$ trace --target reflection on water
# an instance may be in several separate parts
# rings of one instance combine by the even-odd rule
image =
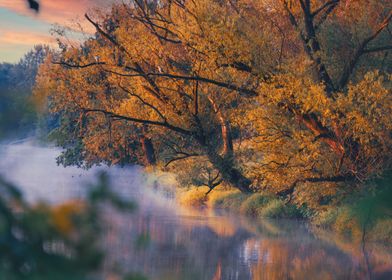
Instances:
[[[82,183],[91,181],[97,170],[106,169],[114,180],[113,188],[127,197],[132,197],[140,203],[139,211],[132,214],[121,214],[108,210],[106,214],[106,232],[102,245],[108,254],[103,269],[105,279],[112,279],[107,271],[139,271],[150,279],[168,280],[185,279],[207,279],[211,280],[226,279],[365,279],[392,279],[392,252],[391,247],[379,244],[366,244],[367,263],[361,244],[350,243],[324,231],[311,229],[304,223],[289,221],[256,221],[242,217],[229,215],[180,209],[171,201],[166,200],[153,193],[152,188],[145,187],[152,181],[137,168],[122,169],[101,167],[88,171],[72,168],[56,167],[54,158],[58,151],[53,149],[33,147],[27,144],[19,144],[0,147],[0,173],[24,187],[29,199],[36,200],[42,198],[49,199],[54,203],[74,197],[83,195]]]
[[[369,274],[360,244],[338,243],[331,238],[326,240],[313,235],[305,224],[287,221],[263,221],[258,224],[244,218],[195,213],[191,214],[187,213],[170,216],[154,213],[140,213],[131,218],[111,219],[106,245],[110,250],[110,264],[124,266],[131,270],[141,270],[152,279],[294,279],[368,279]],[[392,251],[383,246],[367,245],[372,279],[392,279]],[[136,242],[142,235],[148,240],[141,246]]]

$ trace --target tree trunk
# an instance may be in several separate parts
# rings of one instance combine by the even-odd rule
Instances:
[[[148,138],[144,136],[142,136],[140,140],[142,147],[142,148],[144,155],[144,159],[145,165],[150,166],[155,165],[156,163],[155,150],[152,142],[151,139]]]
[[[225,158],[214,152],[209,152],[208,157],[210,161],[217,170],[221,173],[222,179],[233,187],[238,189],[244,193],[248,193],[252,192],[250,187],[251,183],[251,180],[245,177],[240,170],[237,169],[232,158]]]
[[[226,121],[223,117],[219,116],[219,119],[221,123],[221,129],[223,145],[223,151],[222,151],[224,156],[232,156],[233,152],[233,144],[231,132],[231,128],[229,122]]]
[[[316,138],[325,143],[340,157],[345,153],[345,148],[339,140],[339,131],[337,127],[334,129],[329,129],[321,124],[316,115],[312,114],[306,114],[302,115],[297,113],[297,118],[311,131],[312,131]]]
[[[219,107],[216,103],[212,97],[208,97],[209,100],[212,106],[214,111],[216,114],[221,127],[222,145],[222,154],[226,157],[231,157],[233,154],[233,144],[230,124],[223,115]]]
[[[212,97],[208,97],[209,100],[221,126],[222,144],[222,151],[218,151],[215,147],[213,147],[209,144],[204,132],[203,127],[199,124],[199,130],[196,138],[201,146],[207,149],[207,156],[212,165],[219,171],[223,180],[224,181],[233,187],[238,189],[244,193],[248,193],[252,192],[250,185],[251,186],[252,181],[244,176],[242,173],[235,165],[233,153],[233,144],[231,132],[230,123],[226,120],[218,106]]]

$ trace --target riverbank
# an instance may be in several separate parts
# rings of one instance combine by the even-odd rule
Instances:
[[[380,242],[392,244],[392,235],[391,202],[392,192],[388,186],[380,191],[371,194],[367,192],[367,196],[356,194],[335,205],[324,205],[317,209],[310,209],[303,205],[299,207],[295,204],[286,201],[271,193],[263,192],[249,194],[245,194],[234,189],[219,187],[215,189],[207,195],[208,187],[195,187],[181,188],[176,191],[176,198],[181,205],[188,207],[200,208],[204,207],[212,209],[223,209],[234,213],[252,217],[258,219],[272,218],[273,219],[302,219],[307,221],[312,226],[325,229],[333,232],[345,238],[355,241]]]
[[[218,187],[208,195],[208,200],[202,204],[206,211],[198,211],[196,204],[190,209],[185,209],[174,202],[174,194],[180,202],[193,188],[185,188],[175,181],[174,174],[143,169],[137,166],[122,168],[101,166],[86,170],[73,167],[64,168],[56,164],[57,149],[38,146],[26,143],[1,146],[0,153],[3,159],[0,169],[0,173],[6,175],[8,181],[17,183],[31,203],[43,201],[48,201],[50,213],[55,225],[67,231],[69,229],[68,218],[72,212],[72,202],[88,196],[89,185],[98,186],[100,181],[94,176],[97,171],[105,171],[111,179],[110,189],[124,198],[137,202],[137,209],[131,213],[114,211],[111,207],[104,213],[100,222],[94,220],[102,230],[102,237],[96,236],[100,231],[93,230],[93,239],[89,238],[83,245],[91,245],[93,240],[100,240],[99,247],[105,255],[104,270],[109,272],[101,277],[92,277],[96,279],[106,279],[114,276],[108,273],[114,268],[116,274],[138,273],[152,280],[213,279],[219,275],[224,279],[256,280],[261,279],[367,279],[368,271],[371,271],[372,279],[390,279],[392,274],[392,251],[388,243],[381,244],[367,243],[365,247],[358,243],[348,241],[333,233],[294,219],[278,219],[252,218],[223,211],[209,211],[208,207],[223,208],[229,205],[228,211],[242,211],[257,208],[258,194],[249,195],[247,200],[237,191]],[[42,240],[54,232],[42,231],[42,224],[47,224],[48,220],[42,220],[42,214],[31,218],[34,222],[28,224],[34,227],[34,237],[38,236]],[[68,279],[74,275],[68,277],[81,262],[74,266],[68,266],[62,276]],[[86,225],[82,219],[82,224],[71,227],[78,231],[84,231]],[[272,197],[266,205],[278,204]],[[54,270],[54,266],[46,265],[45,270]],[[200,193],[204,194],[205,188],[197,188]],[[48,279],[61,279],[56,275]],[[249,208],[242,206],[246,202]],[[36,226],[40,226],[40,230],[36,231]],[[30,155],[27,162],[25,155]]]

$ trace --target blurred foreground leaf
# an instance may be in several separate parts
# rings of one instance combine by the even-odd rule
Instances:
[[[68,280],[90,279],[91,274],[99,272],[104,256],[99,246],[102,230],[103,219],[101,210],[105,205],[109,205],[120,210],[131,210],[135,208],[135,204],[125,200],[111,191],[108,177],[104,172],[98,175],[98,183],[92,186],[85,201],[79,200],[70,201],[54,206],[42,202],[38,204],[31,205],[24,200],[22,195],[17,187],[0,178],[0,279],[15,280],[13,279]],[[125,279],[145,279],[143,278],[134,278],[130,276]]]

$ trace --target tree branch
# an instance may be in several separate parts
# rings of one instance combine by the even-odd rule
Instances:
[[[328,8],[327,11],[332,7],[330,6],[335,7],[339,4],[340,0],[332,0],[330,1],[329,1],[325,3],[320,7],[317,9],[312,13],[312,17],[315,17],[316,16],[325,9]]]
[[[121,115],[101,109],[86,109],[82,108],[82,109],[85,113],[96,112],[101,113],[114,119],[128,121],[136,123],[147,124],[157,126],[164,127],[177,133],[189,136],[193,136],[194,134],[193,132],[173,125],[165,121],[163,122],[148,120],[140,119]]]
[[[111,36],[107,33],[100,27],[98,23],[94,22],[87,14],[85,14],[85,18],[95,27],[98,33],[108,40],[122,51],[129,57],[131,58],[132,57],[126,49],[119,43],[117,41],[114,37]],[[146,80],[153,88],[155,90],[157,95],[160,95],[160,90],[158,86],[157,86],[155,82],[145,75],[145,73],[141,66],[136,62],[134,62],[134,68],[131,69],[141,74]]]
[[[168,73],[164,73],[146,72],[141,73],[141,70],[138,68],[132,68],[126,67],[126,69],[134,71],[139,74],[129,74],[121,73],[111,70],[105,69],[103,70],[113,74],[125,77],[159,77],[175,79],[179,80],[194,81],[207,83],[239,92],[245,94],[246,96],[253,97],[257,96],[257,92],[254,90],[242,87],[228,83],[207,78],[198,76],[185,76]],[[156,87],[158,86],[154,83]]]
[[[365,39],[364,39],[355,52],[351,60],[345,66],[339,82],[339,89],[343,89],[348,83],[351,76],[354,70],[362,55],[366,53],[369,53],[369,50],[367,52],[366,49],[367,45],[377,37],[389,24],[392,19],[392,11],[390,11],[388,15],[382,22],[378,28],[375,32]],[[374,48],[371,52],[380,51],[384,50],[384,48]]]
[[[326,92],[328,97],[332,97],[332,93],[335,89],[334,84],[327,70],[327,69],[320,56],[321,48],[320,44],[316,35],[316,30],[314,24],[314,19],[311,12],[311,5],[309,0],[300,0],[301,8],[303,12],[304,28],[305,29],[301,28],[292,12],[291,11],[286,0],[284,2],[284,7],[287,12],[289,16],[290,21],[295,28],[299,33],[303,43],[304,49],[306,53],[309,57],[315,64],[317,68],[317,73],[319,81],[324,83],[326,87]]]
[[[135,97],[143,104],[150,108],[154,111],[161,117],[164,122],[167,122],[167,119],[163,115],[156,107],[142,99],[140,96],[130,91],[124,87],[123,88],[120,84],[119,86],[123,91],[127,93],[131,96]]]
[[[107,63],[103,62],[93,62],[86,64],[83,65],[79,64],[72,64],[62,61],[53,61],[50,63],[57,65],[68,66],[66,67],[73,68],[86,68],[91,66],[104,65]]]
[[[295,180],[290,186],[290,187],[282,191],[277,192],[277,195],[283,197],[291,196],[294,192],[296,187],[299,183],[303,183],[308,182],[313,183],[334,182],[341,182],[352,181],[356,178],[355,177],[351,175],[338,175],[340,176],[314,177],[299,179]]]
[[[170,159],[165,165],[165,167],[167,167],[172,163],[176,161],[185,159],[191,157],[196,157],[201,155],[194,153],[195,154],[191,154],[183,153],[183,155],[175,158]]]
[[[338,3],[334,5],[330,5],[324,13],[320,18],[318,22],[315,26],[315,30],[317,31],[325,21],[328,17],[338,5]]]
[[[235,85],[219,81],[213,80],[208,78],[197,76],[183,76],[174,74],[164,73],[146,73],[147,76],[165,77],[175,79],[190,81],[197,81],[212,84],[221,87],[236,91],[240,93],[243,93],[248,96],[251,97],[257,96],[257,92],[253,90],[242,87]]]
[[[363,51],[366,55],[366,53],[378,52],[383,51],[390,50],[392,49],[392,45],[388,45],[390,46],[386,46],[371,48],[366,49]]]
[[[104,31],[103,30],[99,25],[99,24],[95,22],[89,17],[87,13],[86,12],[85,17],[85,18],[94,26],[98,33],[102,35],[105,38],[110,41],[113,45],[117,46],[120,50],[125,52],[128,56],[129,54],[125,48],[117,42],[117,40],[108,34]]]

